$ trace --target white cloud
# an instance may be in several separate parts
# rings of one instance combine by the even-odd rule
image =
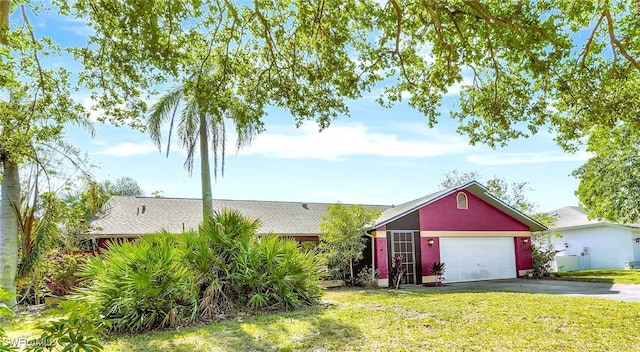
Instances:
[[[82,104],[85,109],[85,110],[89,112],[89,120],[93,122],[99,121],[97,120],[104,115],[104,110],[97,108],[97,104],[96,103],[93,99],[89,97],[85,97],[83,100]]]
[[[242,155],[259,154],[267,157],[288,159],[299,158],[337,160],[346,156],[359,156],[408,157],[421,158],[468,152],[477,149],[470,146],[458,135],[446,135],[434,133],[429,140],[417,139],[401,139],[396,134],[388,132],[375,132],[361,124],[337,125],[335,124],[322,132],[318,132],[317,124],[306,123],[296,132],[265,133],[257,137],[250,146],[242,150],[237,154]]]
[[[469,69],[462,69],[462,78],[463,78],[461,82],[456,83],[448,88],[446,95],[451,96],[459,95],[461,91],[464,87],[468,87],[473,85],[473,71]]]
[[[102,151],[92,153],[98,155],[109,155],[119,157],[126,157],[134,155],[151,153],[152,152],[158,152],[158,148],[154,145],[149,143],[141,144],[137,144],[126,142],[115,146],[109,147]]]
[[[570,154],[557,151],[552,152],[510,153],[498,153],[482,155],[471,155],[466,159],[473,163],[484,165],[497,165],[520,164],[546,163],[557,162],[578,161],[587,160],[593,155],[588,152],[580,152],[576,154]]]

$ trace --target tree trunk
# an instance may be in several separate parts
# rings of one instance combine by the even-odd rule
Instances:
[[[9,25],[9,19],[11,4],[11,0],[0,0],[0,30],[8,29]],[[0,44],[7,45],[7,37],[3,33],[0,37]]]
[[[2,172],[0,208],[0,287],[6,291],[13,293],[16,292],[15,280],[18,261],[18,238],[19,230],[18,213],[20,206],[20,185],[18,165],[2,157]],[[11,307],[16,306],[16,298],[15,296],[6,303]]]
[[[353,263],[353,259],[350,259],[349,264],[350,274],[350,278],[351,282],[354,282],[354,276]]]
[[[200,115],[200,126],[199,133],[201,164],[201,181],[203,213],[203,224],[208,219],[213,217],[212,184],[211,181],[211,176],[209,160],[209,156],[208,133],[206,119],[204,115]]]

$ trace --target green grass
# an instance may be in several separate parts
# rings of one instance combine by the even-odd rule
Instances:
[[[563,279],[575,281],[598,282],[612,283],[617,284],[640,284],[640,270],[629,270],[617,269],[615,270],[588,270],[565,272],[558,273],[561,277]]]
[[[638,350],[640,346],[640,304],[592,298],[551,295],[498,292],[483,292],[479,293],[429,288],[431,289],[352,291],[346,290],[328,291],[324,297],[330,304],[293,312],[254,316],[173,331],[167,331],[127,336],[111,336],[106,342],[106,351],[297,351],[341,351],[488,350],[541,350],[574,351],[597,350]],[[12,330],[12,337],[21,331]],[[12,324],[9,331],[20,325]]]

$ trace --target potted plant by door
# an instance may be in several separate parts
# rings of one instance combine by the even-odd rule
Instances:
[[[407,268],[403,265],[404,257],[403,255],[398,255],[393,258],[391,269],[389,273],[389,279],[391,280],[390,287],[397,289],[399,289],[400,285],[404,282],[405,276],[407,272]]]
[[[432,263],[430,270],[432,275],[436,276],[435,281],[435,285],[438,286],[442,285],[442,281],[444,278],[445,267],[445,263],[443,263],[439,261]]]

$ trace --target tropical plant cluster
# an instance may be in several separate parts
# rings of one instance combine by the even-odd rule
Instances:
[[[45,296],[55,296],[59,297],[69,295],[73,293],[74,289],[80,286],[82,279],[80,275],[81,266],[93,252],[67,251],[55,250],[43,256],[36,264],[29,275],[18,281],[18,290],[21,294],[20,304],[42,304]]]
[[[101,313],[111,322],[113,331],[134,332],[166,327],[176,327],[196,321],[205,321],[222,318],[240,310],[289,310],[316,303],[322,293],[318,280],[324,273],[323,265],[317,258],[315,250],[303,252],[296,241],[280,238],[276,235],[257,236],[258,222],[244,217],[238,212],[223,210],[207,221],[197,230],[191,230],[179,235],[165,232],[144,236],[137,241],[113,244],[103,257],[93,257],[87,263],[83,274],[89,278],[84,289],[80,289],[80,296],[97,305]]]
[[[13,294],[8,292],[1,288],[0,289],[0,322],[4,322],[4,320],[14,316],[14,312],[8,306],[4,301],[8,301]],[[0,324],[0,351],[13,351],[17,349],[13,346],[12,346],[5,342],[7,336],[5,331],[3,328],[3,324]]]
[[[390,287],[397,289],[399,289],[400,285],[404,282],[407,271],[406,267],[402,265],[404,260],[404,255],[398,255],[393,258],[389,271]]]
[[[95,304],[87,304],[87,302],[78,300],[69,300],[60,303],[59,307],[50,313],[62,315],[64,317],[57,319],[48,321],[37,326],[41,332],[39,338],[33,340],[28,342],[25,351],[31,352],[56,351],[71,351],[98,352],[103,350],[103,346],[99,341],[100,338],[105,336],[110,326],[110,322],[101,315],[98,308]]]

